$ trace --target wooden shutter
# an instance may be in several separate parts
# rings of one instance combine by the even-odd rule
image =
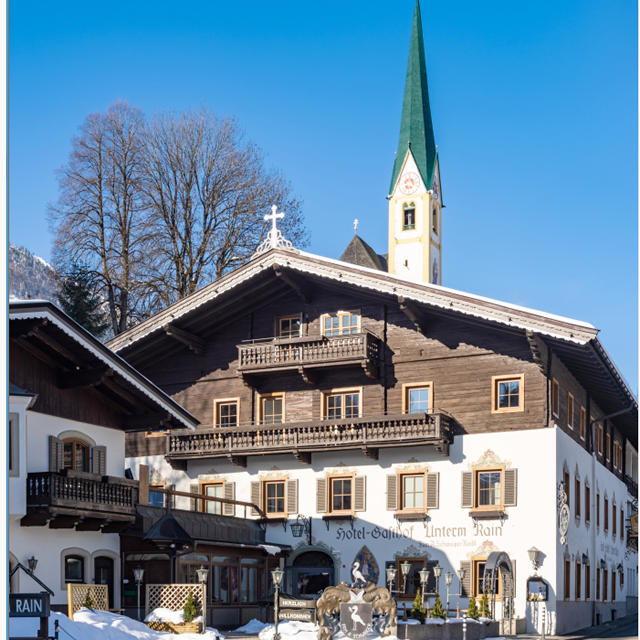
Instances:
[[[461,583],[461,596],[463,597],[470,598],[472,595],[472,563],[467,561],[460,562],[460,568],[465,570],[465,574],[464,578]]]
[[[517,506],[517,469],[505,469],[504,474],[504,506]]]
[[[316,478],[316,513],[327,513],[327,477]]]
[[[287,506],[286,508],[287,514],[298,514],[298,479],[293,480],[286,480],[286,486]]]
[[[176,501],[176,495],[165,495],[165,504],[168,505],[171,509],[175,508],[176,504],[175,499]],[[174,490],[176,485],[167,482],[164,486],[164,490]]]
[[[262,509],[261,495],[262,483],[261,481],[252,481],[250,484],[250,488],[251,502],[255,505]],[[252,507],[251,510],[251,515],[256,517],[260,515],[256,509]]]
[[[235,482],[224,482],[223,488],[224,498],[228,500],[235,500]],[[235,505],[233,504],[223,503],[223,515],[230,516],[235,516]]]
[[[461,504],[462,508],[466,508],[473,509],[473,471],[466,471],[462,473],[462,497]]]
[[[426,475],[426,509],[439,509],[439,472],[428,472]]]
[[[107,474],[106,468],[106,464],[107,446],[93,446],[91,448],[92,470],[94,474],[105,475]]]
[[[353,503],[355,512],[361,512],[366,510],[366,476],[354,476],[354,499]]]
[[[191,497],[190,502],[190,511],[199,511],[199,504],[201,501]],[[199,483],[191,483],[190,486],[190,493],[195,494],[200,494],[200,487]],[[205,502],[205,508],[202,510],[207,511]]]
[[[435,575],[434,568],[440,564],[436,561],[425,561],[425,567],[429,572],[429,576],[428,580],[426,584],[426,593],[435,593],[437,589],[437,580]],[[401,574],[399,571],[400,580],[402,580]]]
[[[388,474],[386,480],[387,480],[386,485],[386,507],[387,511],[397,511],[398,495],[398,477],[396,473]]]
[[[57,472],[64,468],[64,444],[62,440],[50,435],[49,438],[49,471],[58,473]]]

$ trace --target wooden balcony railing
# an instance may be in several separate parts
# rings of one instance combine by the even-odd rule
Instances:
[[[240,375],[299,369],[303,372],[321,367],[341,365],[360,364],[369,377],[377,377],[379,342],[378,337],[367,331],[359,333],[335,336],[307,336],[296,338],[275,338],[271,341],[238,345],[239,357],[238,371]]]
[[[628,476],[625,476],[624,480],[627,487],[628,494],[637,500],[638,498],[638,483]]]
[[[271,425],[254,425],[229,428],[198,429],[194,431],[172,431],[167,437],[166,458],[172,463],[191,459],[227,457],[239,466],[246,466],[246,456],[274,453],[292,453],[302,462],[311,463],[311,453],[315,452],[362,449],[367,457],[377,460],[379,448],[433,444],[442,455],[448,455],[449,444],[452,440],[449,426],[450,414],[439,410],[430,413],[378,416],[340,420],[321,420]]]
[[[63,507],[84,511],[96,511],[96,516],[103,517],[106,513],[134,515],[138,500],[138,481],[69,470],[58,472],[29,473],[27,479],[27,507]]]

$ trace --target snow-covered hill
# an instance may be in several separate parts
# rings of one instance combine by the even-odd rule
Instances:
[[[49,264],[23,247],[9,244],[9,299],[44,299],[49,300],[57,304],[58,285],[55,279],[56,272]]]

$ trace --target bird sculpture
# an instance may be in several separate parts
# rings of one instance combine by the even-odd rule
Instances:
[[[360,567],[360,563],[356,561],[353,566],[352,573],[354,578],[354,582],[353,587],[364,587],[366,583],[366,580],[363,575],[359,569]]]

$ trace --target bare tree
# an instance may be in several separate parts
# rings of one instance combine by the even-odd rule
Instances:
[[[266,169],[264,154],[252,143],[245,141],[243,132],[233,118],[218,118],[206,108],[195,111],[160,113],[147,123],[144,190],[153,223],[155,252],[153,262],[155,273],[150,282],[163,306],[182,298],[248,260],[266,234],[264,215],[273,203],[286,212],[283,231],[298,246],[306,246],[308,239],[304,228],[300,202],[291,195],[291,186],[279,171]]]

